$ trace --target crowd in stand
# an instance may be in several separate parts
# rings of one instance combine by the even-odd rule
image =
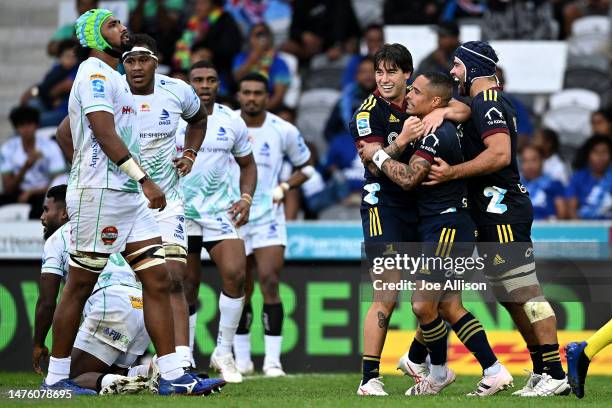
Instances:
[[[260,72],[268,78],[271,95],[269,110],[298,125],[318,160],[318,174],[309,180],[287,206],[288,217],[322,218],[326,219],[357,218],[364,171],[347,128],[353,112],[376,86],[373,54],[385,43],[384,26],[426,24],[436,28],[438,47],[421,61],[415,72],[437,71],[448,72],[454,50],[460,43],[460,26],[466,21],[481,26],[483,40],[571,40],[573,22],[585,16],[596,15],[610,16],[610,0],[546,1],[535,0],[516,2],[497,0],[473,1],[336,0],[128,0],[130,31],[150,34],[158,42],[160,71],[183,80],[191,64],[201,60],[211,60],[219,70],[221,81],[220,101],[235,108],[236,82],[250,72]],[[612,219],[612,113],[609,80],[593,89],[601,96],[600,108],[591,110],[589,137],[569,148],[564,142],[568,136],[560,129],[545,125],[542,117],[533,106],[533,99],[512,95],[517,112],[521,174],[534,205],[536,219]],[[50,131],[41,133],[39,129],[53,129],[67,114],[68,98],[79,59],[73,26],[69,24],[58,29],[49,40],[46,51],[56,60],[43,78],[25,91],[10,117],[16,134],[0,147],[0,168],[3,188],[0,203],[27,203],[31,205],[30,218],[40,216],[43,193],[67,167]],[[78,14],[99,6],[98,0],[75,0]],[[309,96],[326,89],[333,98],[308,104]],[[609,64],[610,45],[597,56]],[[503,86],[504,76],[501,69],[497,76]]]

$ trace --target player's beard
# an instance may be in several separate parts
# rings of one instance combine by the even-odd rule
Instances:
[[[125,38],[125,41],[122,36],[120,45],[118,51],[125,52],[130,51],[134,45],[134,38],[132,34],[128,32],[126,40]],[[117,47],[112,47],[115,48]]]

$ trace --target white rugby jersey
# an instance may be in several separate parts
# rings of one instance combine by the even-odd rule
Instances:
[[[52,234],[46,241],[44,245],[41,273],[50,273],[58,275],[66,279],[69,271],[69,261],[70,223],[66,223]],[[117,253],[110,256],[108,263],[101,273],[94,289],[94,291],[100,288],[119,284],[141,288],[141,284],[137,281],[134,273],[120,253]]]
[[[191,86],[181,80],[162,75],[155,74],[155,82],[154,93],[149,95],[134,95],[137,108],[137,120],[140,140],[141,158],[141,165],[154,182],[159,185],[168,200],[181,199],[182,195],[179,184],[178,172],[173,166],[172,160],[175,156],[176,148],[175,134],[181,118],[188,119],[196,115],[200,108],[200,100]]]
[[[232,203],[240,197],[239,187],[235,181],[234,175],[238,168],[234,157],[243,157],[251,153],[251,144],[248,139],[246,125],[237,113],[225,106],[215,103],[212,113],[209,113],[207,124],[206,137],[201,147],[192,169],[191,173],[181,179],[181,184],[184,195],[186,218],[194,220],[202,220],[205,214],[212,214],[229,209]],[[186,126],[186,122],[181,120],[182,124],[177,131],[177,150],[179,154],[183,151]]]
[[[136,161],[140,161],[140,147],[136,122],[136,110],[134,98],[127,84],[118,72],[98,58],[90,57],[80,65],[70,93],[69,102],[69,115],[71,131],[73,138],[74,153],[69,182],[69,188],[102,188],[130,192],[139,192],[139,185],[118,168],[106,155],[102,150],[90,127],[87,114],[98,111],[104,111],[113,114],[117,133],[127,147],[129,151]]]
[[[248,127],[249,140],[252,144],[254,158],[257,165],[257,185],[249,215],[249,223],[259,223],[270,222],[274,220],[273,201],[272,192],[279,182],[284,157],[295,167],[304,165],[310,159],[310,151],[306,145],[299,131],[295,126],[274,114],[267,112],[265,120],[261,127],[256,128]]]

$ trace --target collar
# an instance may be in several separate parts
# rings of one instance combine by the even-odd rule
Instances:
[[[401,106],[398,105],[387,100],[383,97],[381,95],[378,89],[376,89],[373,94],[378,97],[382,99],[393,109],[398,112],[402,113],[406,113],[407,105],[407,101],[405,98]]]

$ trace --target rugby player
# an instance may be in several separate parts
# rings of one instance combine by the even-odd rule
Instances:
[[[456,121],[466,120],[469,115],[469,108],[460,102],[452,101],[448,107],[437,109],[422,121],[414,116],[410,118],[406,111],[407,82],[413,71],[412,56],[406,48],[399,44],[386,44],[375,54],[375,65],[377,90],[367,98],[356,112],[349,125],[351,133],[357,146],[360,142],[379,144],[392,157],[407,164],[414,151],[414,146],[409,144],[407,148],[402,151],[395,142],[395,138],[403,131],[407,132],[408,142],[413,141],[439,126],[444,118]],[[415,192],[405,191],[392,181],[378,169],[373,162],[366,165],[364,190],[362,195],[361,214],[367,257],[373,256],[368,251],[368,244],[381,244],[397,242],[417,242],[418,216]],[[385,299],[374,299],[367,313],[364,324],[363,377],[357,392],[360,395],[387,395],[379,378],[379,370],[380,357],[384,343],[391,314],[395,306],[394,293],[384,294]]]
[[[217,69],[208,61],[199,61],[191,67],[189,77],[192,87],[209,113],[205,140],[196,159],[190,174],[181,179],[185,200],[185,211],[188,240],[188,256],[186,293],[190,311],[190,337],[195,330],[195,310],[200,282],[202,244],[221,273],[222,291],[219,296],[219,328],[216,347],[211,356],[210,366],[220,371],[225,381],[237,383],[242,381],[242,374],[237,370],[232,352],[233,339],[242,313],[245,294],[244,290],[246,259],[244,243],[239,234],[239,228],[247,222],[257,179],[257,169],[248,137],[246,125],[239,115],[223,105],[214,102],[220,85]],[[177,150],[184,151],[182,125],[177,133]],[[235,180],[236,167],[240,169],[239,183]]]
[[[429,257],[472,257],[475,226],[468,212],[467,189],[465,180],[455,180],[435,186],[425,187],[420,185],[426,178],[435,157],[441,157],[453,165],[463,162],[460,139],[460,131],[452,122],[445,120],[437,130],[427,135],[417,143],[416,151],[407,164],[391,159],[379,146],[365,145],[359,152],[364,163],[373,162],[391,180],[406,190],[416,190],[419,216],[419,241],[424,243],[423,252]],[[454,372],[446,366],[447,338],[448,333],[444,320],[451,324],[458,337],[474,355],[481,365],[484,374],[482,382],[488,387],[480,387],[468,395],[481,396],[492,395],[512,385],[512,376],[498,361],[489,344],[483,328],[479,321],[462,306],[461,291],[433,290],[416,289],[412,298],[412,308],[419,321],[422,337],[431,359],[431,373],[425,363],[427,352],[418,357],[409,354],[409,373],[419,374],[416,384],[407,391],[405,395],[428,395],[437,394],[456,379]],[[454,84],[449,76],[434,71],[417,76],[407,97],[408,103],[407,113],[422,118],[436,108],[445,107],[452,97]],[[447,279],[454,279],[443,270],[422,270],[417,272],[419,280],[441,283],[442,288]],[[406,146],[403,133],[395,141],[401,149]],[[417,281],[417,288],[422,288],[421,283]]]
[[[257,185],[250,213],[249,223],[242,227],[241,233],[245,243],[247,258],[246,302],[234,342],[237,368],[244,374],[252,374],[254,370],[250,352],[250,338],[249,331],[253,316],[250,300],[253,290],[254,275],[252,269],[256,270],[264,302],[261,316],[264,328],[265,356],[263,366],[263,373],[269,377],[285,376],[280,359],[282,339],[283,308],[279,294],[280,273],[284,262],[284,252],[287,242],[284,206],[283,202],[286,192],[301,185],[314,174],[310,152],[296,126],[265,110],[269,100],[268,81],[262,74],[252,73],[246,75],[239,81],[238,98],[240,105],[240,114],[247,126],[257,166]],[[279,184],[279,180],[284,157],[287,157],[294,169],[288,180]]]
[[[453,67],[450,73],[459,83],[461,93],[472,98],[471,104],[472,114],[463,131],[462,148],[466,161],[452,166],[440,158],[436,158],[429,174],[429,185],[456,179],[467,178],[471,214],[477,226],[477,241],[483,243],[494,243],[495,256],[491,255],[485,272],[501,304],[508,310],[526,343],[533,361],[533,370],[525,386],[513,394],[523,396],[540,396],[567,395],[571,390],[561,363],[557,334],[555,313],[545,298],[537,278],[531,240],[531,228],[533,220],[533,209],[526,188],[520,184],[516,157],[517,141],[516,112],[511,102],[499,86],[494,72],[499,58],[488,43],[477,41],[463,43],[455,52]]]
[[[206,385],[194,374],[184,372],[175,350],[173,321],[169,295],[170,281],[165,265],[163,248],[159,229],[149,208],[163,209],[166,205],[165,195],[139,165],[140,146],[136,126],[136,107],[134,98],[121,76],[115,69],[122,52],[131,50],[132,46],[129,32],[107,9],[92,9],[80,16],[75,24],[75,32],[82,46],[90,48],[90,57],[80,65],[69,99],[69,113],[71,133],[75,135],[73,160],[66,198],[71,230],[69,272],[70,276],[54,315],[53,326],[53,348],[47,376],[41,388],[61,389],[73,387],[65,382],[70,374],[70,354],[78,329],[82,310],[111,254],[121,253],[141,281],[143,288],[144,314],[147,331],[152,339],[159,357],[158,361],[161,374],[159,391],[161,395],[182,394],[202,394],[207,392]]]

